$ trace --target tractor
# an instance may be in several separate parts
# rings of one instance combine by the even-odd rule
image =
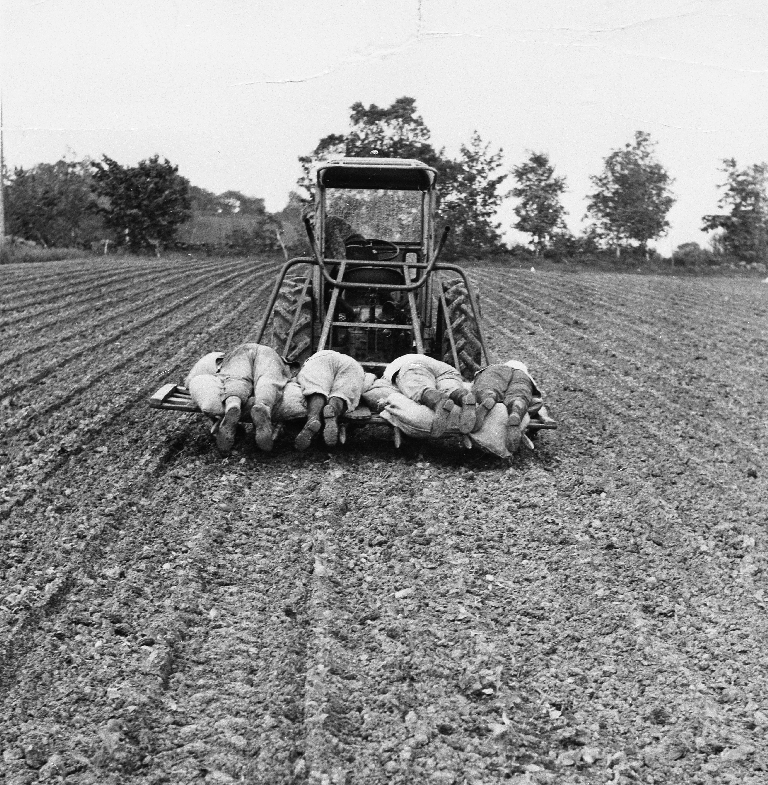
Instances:
[[[360,158],[339,158],[322,163],[317,169],[314,219],[304,217],[313,255],[288,261],[279,275],[255,341],[266,341],[290,362],[300,362],[317,350],[332,349],[352,356],[377,376],[395,357],[412,352],[426,354],[452,364],[468,380],[489,360],[480,322],[478,303],[464,271],[458,266],[437,262],[448,233],[448,227],[435,242],[436,170],[414,159]]]
[[[253,341],[270,345],[290,364],[299,365],[317,350],[330,349],[350,355],[377,377],[391,361],[404,354],[419,353],[441,360],[455,367],[468,382],[478,370],[491,362],[484,339],[477,298],[462,267],[438,261],[449,232],[448,226],[436,237],[435,218],[437,205],[436,170],[415,159],[359,157],[330,159],[317,166],[314,210],[303,217],[312,255],[287,260],[279,274]],[[149,401],[154,408],[199,411],[183,385],[166,384]],[[356,426],[385,422],[363,405],[344,417]],[[543,410],[527,427],[531,436],[541,428],[556,427]],[[395,444],[400,441],[395,427]]]

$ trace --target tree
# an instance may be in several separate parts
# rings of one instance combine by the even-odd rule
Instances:
[[[156,252],[172,243],[178,226],[190,218],[191,212],[191,203],[188,180],[178,174],[178,167],[173,165],[166,159],[161,163],[157,155],[139,162],[136,167],[124,167],[105,155],[102,161],[93,163],[94,189],[100,200],[100,208],[106,223],[116,232],[119,244],[127,244],[132,252],[137,253],[148,248],[154,248]]]
[[[654,144],[646,132],[636,131],[634,143],[627,143],[624,148],[613,151],[605,160],[602,173],[590,178],[597,190],[589,196],[587,215],[593,219],[595,231],[602,239],[615,248],[618,257],[622,248],[637,246],[647,255],[647,242],[663,235],[669,226],[666,216],[675,200],[670,191],[672,180],[662,165],[654,159]]]
[[[415,98],[403,97],[394,101],[390,107],[384,108],[372,104],[367,108],[359,101],[350,108],[350,131],[346,134],[331,134],[323,138],[311,154],[299,158],[304,172],[298,183],[310,197],[314,192],[314,183],[311,177],[311,170],[317,162],[332,156],[365,157],[376,154],[382,157],[415,158],[436,169],[441,181],[453,179],[455,164],[440,151],[436,151],[431,142],[431,132],[417,112]]]
[[[450,253],[487,251],[500,245],[499,225],[494,222],[495,211],[504,197],[497,194],[497,188],[507,175],[500,175],[502,152],[491,153],[476,132],[468,146],[462,146],[459,160],[453,160],[432,145],[430,130],[417,111],[415,99],[403,96],[386,108],[371,105],[366,108],[360,101],[351,106],[350,129],[347,134],[332,134],[323,138],[311,154],[299,158],[304,172],[298,184],[310,197],[314,190],[311,174],[312,167],[319,161],[332,156],[367,157],[375,151],[381,157],[414,158],[434,168],[438,174],[438,188],[441,200],[439,209],[440,219],[450,221],[454,229],[447,249]]]
[[[673,252],[671,258],[673,266],[693,267],[697,268],[707,265],[712,265],[717,263],[717,257],[711,250],[702,248],[695,242],[687,242],[679,245]]]
[[[730,209],[728,214],[707,215],[703,217],[703,231],[721,230],[721,234],[716,238],[716,244],[725,252],[745,261],[763,261],[768,254],[768,163],[755,164],[739,170],[735,159],[723,159],[722,170],[726,176],[726,182],[718,187],[726,190],[717,203],[721,209]]]
[[[496,221],[496,213],[504,197],[497,190],[509,174],[499,172],[503,165],[503,151],[489,152],[490,144],[485,144],[475,130],[469,146],[462,145],[459,158],[453,169],[453,180],[451,189],[442,201],[440,213],[442,217],[455,227],[450,241],[453,248],[473,253],[490,252],[498,249],[501,244],[500,223]]]
[[[193,214],[202,215],[216,215],[220,213],[221,207],[218,196],[212,192],[194,185],[189,185],[189,191],[190,203]]]
[[[89,161],[76,162],[62,159],[53,164],[42,163],[28,169],[18,166],[6,187],[6,225],[9,234],[37,242],[45,246],[70,247],[82,247],[103,236],[103,227],[95,206],[91,188],[92,182]]]
[[[564,177],[554,177],[554,169],[546,153],[530,152],[528,159],[520,165],[513,168],[513,176],[518,185],[509,192],[520,201],[513,209],[519,220],[514,225],[518,230],[532,235],[532,241],[537,257],[551,246],[556,235],[563,236],[567,235],[564,219],[566,212],[560,201],[560,197],[566,189],[566,181]]]

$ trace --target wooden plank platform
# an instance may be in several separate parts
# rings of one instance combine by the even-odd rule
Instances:
[[[187,388],[181,385],[167,384],[159,388],[149,400],[149,405],[153,408],[173,411],[196,412],[201,413],[201,411],[192,400]],[[373,414],[367,406],[361,405],[354,411],[343,415],[342,420],[348,423],[361,425],[380,424],[391,426],[389,422],[377,414]],[[556,422],[548,416],[546,409],[542,406],[528,425],[527,432],[533,432],[558,428]],[[241,416],[242,421],[250,421],[249,413],[244,410]],[[296,420],[303,419],[297,416]]]

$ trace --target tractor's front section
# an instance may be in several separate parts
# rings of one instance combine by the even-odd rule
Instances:
[[[436,238],[435,219],[437,204],[436,171],[418,161],[406,159],[342,158],[322,163],[317,169],[314,220],[306,222],[313,256],[291,260],[284,267],[263,320],[258,340],[269,334],[272,346],[289,359],[301,361],[315,351],[330,348],[353,356],[369,370],[378,373],[397,356],[415,352],[443,359],[460,369],[467,378],[488,358],[482,336],[477,303],[463,269],[437,262],[446,235]]]
[[[318,350],[332,349],[354,357],[368,370],[380,375],[387,364],[402,355],[416,353],[438,358],[458,369],[466,381],[472,380],[477,370],[490,363],[482,332],[478,301],[464,270],[456,265],[438,260],[449,229],[436,233],[435,222],[437,203],[435,170],[416,160],[365,158],[344,158],[325,162],[317,168],[314,212],[304,220],[312,255],[289,260],[280,271],[254,341],[269,344],[291,363],[301,363]],[[167,383],[151,399],[152,407],[188,411],[199,410],[184,386]],[[338,436],[343,443],[347,425],[355,428],[372,423],[392,425],[396,446],[403,433],[395,422],[362,406],[345,415]],[[555,426],[542,409],[526,427],[526,433]]]

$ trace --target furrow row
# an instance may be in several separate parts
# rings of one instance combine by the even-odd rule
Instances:
[[[707,449],[707,454],[698,456],[699,469],[712,463],[719,451],[730,450],[739,454],[746,465],[762,467],[763,453],[748,440],[734,441],[734,427],[738,422],[733,418],[704,416],[708,406],[685,406],[676,399],[673,392],[660,391],[649,384],[650,378],[636,379],[625,376],[621,377],[591,354],[582,352],[569,344],[554,347],[556,354],[543,350],[538,342],[535,348],[528,344],[526,349],[544,357],[553,377],[568,379],[566,391],[585,391],[599,399],[599,406],[595,406],[594,416],[596,421],[601,421],[604,413],[610,412],[614,418],[614,426],[618,431],[629,418],[636,423],[642,422],[645,435],[651,436],[668,450],[677,453],[679,460],[686,465],[692,460],[688,441],[681,441],[674,429],[696,433],[697,439],[693,447]],[[495,314],[489,316],[493,331],[510,339],[516,337],[513,330],[506,326],[501,307],[494,303]],[[568,366],[581,368],[580,375],[568,370]],[[672,429],[665,426],[667,422],[673,424]]]
[[[714,324],[718,318],[718,311],[712,307],[699,309],[708,313],[706,336],[702,334],[697,321],[690,318],[695,309],[678,307],[674,309],[662,308],[658,305],[649,306],[641,295],[624,290],[621,301],[625,306],[622,311],[617,308],[616,302],[597,295],[585,295],[584,291],[575,291],[570,297],[562,292],[558,280],[537,275],[534,280],[524,279],[521,284],[511,281],[508,289],[520,292],[527,301],[537,303],[543,298],[549,305],[549,309],[558,315],[561,322],[576,315],[589,325],[596,317],[601,325],[605,321],[615,320],[623,326],[626,313],[632,313],[632,333],[642,332],[655,343],[678,344],[681,335],[690,335],[702,350],[712,343],[719,344],[728,338],[736,346],[750,349],[763,339],[758,336],[758,330],[736,323],[728,316],[721,317],[719,331]],[[634,301],[629,306],[624,302],[629,297]],[[755,328],[758,320],[756,316],[752,321]],[[492,280],[486,275],[482,277],[487,282]],[[498,279],[494,279],[492,283],[497,284]]]
[[[51,272],[45,276],[28,276],[21,274],[26,271],[4,269],[4,276],[6,287],[0,297],[0,313],[7,308],[15,309],[34,305],[41,299],[52,293],[61,292],[65,294],[69,291],[77,291],[90,285],[100,285],[136,272],[137,268],[123,264],[97,265],[89,260],[83,260],[76,270],[62,270]]]
[[[24,282],[12,274],[5,278],[9,288],[0,300],[2,311],[12,311],[35,306],[51,297],[66,297],[91,288],[110,285],[137,276],[150,275],[158,268],[149,265],[135,262],[125,262],[106,264],[102,262],[95,263],[90,260],[83,260],[76,269],[63,269],[48,277],[44,282],[21,289],[17,288],[18,284]]]
[[[103,417],[109,422],[152,391],[156,383],[145,376],[137,386],[136,378],[139,373],[156,373],[163,367],[167,375],[189,365],[195,355],[204,353],[209,349],[199,344],[208,337],[221,335],[225,325],[242,323],[242,315],[254,306],[254,300],[264,293],[269,283],[265,283],[256,289],[255,296],[249,297],[237,307],[231,308],[233,289],[228,289],[207,304],[207,314],[180,315],[172,324],[159,332],[152,332],[133,350],[122,355],[118,361],[106,359],[103,364],[92,369],[79,383],[66,385],[66,392],[57,392],[47,403],[43,402],[27,415],[6,420],[4,434],[6,439],[16,433],[29,429],[34,422],[44,421],[60,409],[68,410],[72,402],[87,394],[92,398],[95,385],[101,383],[107,388],[103,392],[107,405],[101,404],[84,420],[80,417],[67,417],[77,423],[75,435],[83,429],[91,436],[100,429]],[[55,460],[60,451],[73,452],[82,447],[82,443],[77,436],[65,437],[55,428],[52,434],[35,439],[33,446],[36,454],[48,444],[49,460]],[[178,343],[172,339],[191,334],[190,328],[197,322],[219,312],[223,314],[214,324],[202,330],[198,328],[191,338],[185,339],[180,350],[176,349]],[[116,398],[110,390],[131,389],[135,391],[128,396]],[[17,481],[30,487],[35,485],[20,472]],[[256,278],[253,274],[243,282],[240,278],[236,289],[242,291],[241,285]],[[39,457],[31,466],[38,469]],[[23,458],[23,451],[17,451],[17,456]],[[142,360],[142,365],[137,365],[137,360]]]
[[[750,282],[741,280],[728,282],[724,291],[724,282],[704,295],[699,286],[691,289],[691,297],[680,296],[686,292],[682,282],[676,281],[674,289],[669,288],[669,280],[627,277],[607,277],[603,279],[576,277],[552,277],[542,274],[525,276],[518,280],[533,297],[562,294],[566,307],[575,302],[582,312],[600,313],[601,318],[622,308],[633,313],[633,323],[642,322],[656,327],[656,335],[667,334],[674,336],[682,332],[691,332],[691,325],[687,315],[694,311],[708,314],[709,333],[717,334],[718,328],[734,333],[747,331],[752,337],[764,339],[768,334],[768,315],[764,299],[760,295],[761,290],[751,288]],[[735,313],[730,307],[727,313],[721,313],[723,305],[730,305],[731,300],[743,303]]]
[[[0,320],[0,328],[27,322],[32,319],[52,315],[66,319],[67,313],[62,313],[63,307],[73,307],[77,310],[84,303],[98,302],[106,296],[123,291],[129,291],[138,284],[157,279],[159,274],[167,270],[178,274],[191,276],[200,275],[215,269],[217,265],[206,264],[192,267],[187,266],[179,267],[146,269],[139,273],[131,270],[122,275],[116,275],[113,280],[100,281],[95,284],[81,285],[69,288],[64,286],[53,290],[47,298],[41,294],[36,295],[27,305],[5,309],[10,313],[21,310],[22,312],[8,318]]]
[[[68,346],[63,347],[67,353],[51,362],[20,378],[7,377],[5,386],[0,387],[0,397],[7,398],[22,390],[27,389],[73,362],[82,358],[89,358],[99,353],[122,338],[132,336],[138,332],[154,325],[157,321],[167,317],[208,296],[211,292],[224,288],[230,283],[242,281],[244,277],[238,272],[224,274],[215,271],[183,287],[181,291],[190,291],[182,297],[167,303],[149,313],[139,313],[134,320],[125,325],[120,326],[95,340],[86,338],[86,342],[75,348]],[[252,281],[255,277],[252,273],[247,280]]]
[[[50,338],[37,341],[30,347],[21,348],[0,357],[0,364],[7,368],[13,362],[22,358],[26,360],[33,354],[44,350],[54,345],[63,343],[76,337],[95,333],[103,325],[110,325],[119,321],[122,316],[132,314],[155,302],[175,297],[191,286],[199,285],[201,278],[200,271],[195,271],[161,277],[156,275],[149,277],[148,283],[137,289],[133,283],[127,288],[131,300],[118,297],[124,287],[86,299],[98,301],[99,306],[95,308],[91,305],[85,304],[70,312],[58,313],[55,318],[32,327],[24,325],[23,336],[26,341],[35,334],[44,331],[48,332],[58,323],[77,324],[76,317],[82,314],[93,315],[94,311],[100,314],[95,320],[76,326],[69,330],[56,333]],[[268,263],[254,267],[248,266],[248,271],[261,272],[269,268]],[[9,340],[16,336],[12,333],[3,336]],[[122,307],[114,307],[116,303],[121,301],[125,303]],[[241,274],[247,272],[244,267]]]
[[[82,258],[38,265],[3,266],[4,278],[15,290],[0,294],[0,303],[23,296],[36,297],[40,292],[57,289],[64,285],[81,286],[91,281],[98,283],[99,279],[155,271],[164,267],[203,267],[220,264],[220,259],[176,258],[157,259],[126,257],[84,257]]]
[[[593,337],[579,324],[568,323],[563,317],[555,318],[550,313],[563,314],[562,299],[555,296],[536,297],[541,306],[535,308],[529,305],[528,301],[502,293],[496,295],[509,303],[514,303],[514,312],[533,326],[541,327],[542,323],[549,323],[558,334],[563,331],[575,337],[577,341],[587,341],[595,347],[594,354],[610,353],[611,357],[622,361],[634,371],[640,370],[638,364],[639,358],[643,357],[643,371],[666,377],[671,374],[665,359],[668,353],[660,349],[660,342],[652,332],[646,332],[644,339],[638,337],[637,323],[633,318],[631,329],[627,321],[618,316],[606,314],[600,323],[604,331],[599,339]],[[675,369],[681,390],[700,386],[706,370],[714,404],[728,410],[734,405],[749,408],[750,402],[739,397],[733,388],[733,381],[742,376],[741,384],[752,384],[759,388],[759,380],[752,380],[751,374],[760,374],[760,368],[746,369],[742,367],[730,369],[724,362],[714,366],[708,363],[703,366],[694,366],[688,369],[684,378],[681,374],[681,368]],[[724,345],[719,347],[718,356],[727,355],[722,349],[730,344],[722,335],[718,340]],[[612,325],[606,330],[605,321]],[[648,347],[653,347],[655,351],[649,352]]]

